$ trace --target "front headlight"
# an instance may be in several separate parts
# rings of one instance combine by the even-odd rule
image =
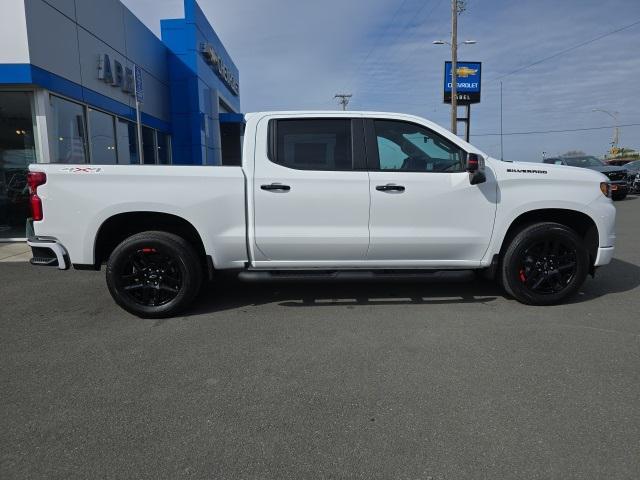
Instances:
[[[601,182],[600,185],[600,189],[603,194],[607,197],[611,197],[611,187],[609,183],[607,182]]]

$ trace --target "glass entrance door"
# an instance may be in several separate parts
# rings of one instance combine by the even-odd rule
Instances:
[[[29,215],[28,192],[26,180],[27,168],[30,163],[36,163],[34,140],[34,124],[32,114],[32,94],[28,92],[0,92],[0,241],[11,239],[20,239],[26,236],[25,228],[26,220]]]

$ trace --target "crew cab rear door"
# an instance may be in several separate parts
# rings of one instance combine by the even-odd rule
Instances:
[[[261,119],[257,128],[253,187],[254,237],[255,244],[254,265],[272,268],[338,266],[349,262],[364,260],[369,242],[369,180],[365,165],[362,120],[345,117],[276,117]],[[263,149],[260,144],[260,138],[267,139]]]
[[[478,265],[490,243],[496,210],[496,181],[492,172],[486,168],[487,182],[471,186],[466,167],[466,152],[455,143],[427,127],[408,121],[385,119],[365,119],[366,149],[370,172],[371,211],[370,216],[370,244],[367,260],[410,266],[439,267],[469,267]]]

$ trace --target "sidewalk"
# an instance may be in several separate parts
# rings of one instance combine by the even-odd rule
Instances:
[[[0,263],[7,262],[27,262],[31,257],[31,251],[26,242],[18,242],[14,243],[0,243]]]

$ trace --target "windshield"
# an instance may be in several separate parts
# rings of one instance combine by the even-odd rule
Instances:
[[[595,157],[589,156],[583,157],[565,157],[564,159],[567,165],[577,167],[597,167],[605,165],[603,162]]]
[[[623,166],[625,169],[636,172],[639,170],[640,170],[640,160],[638,160],[629,163]]]

